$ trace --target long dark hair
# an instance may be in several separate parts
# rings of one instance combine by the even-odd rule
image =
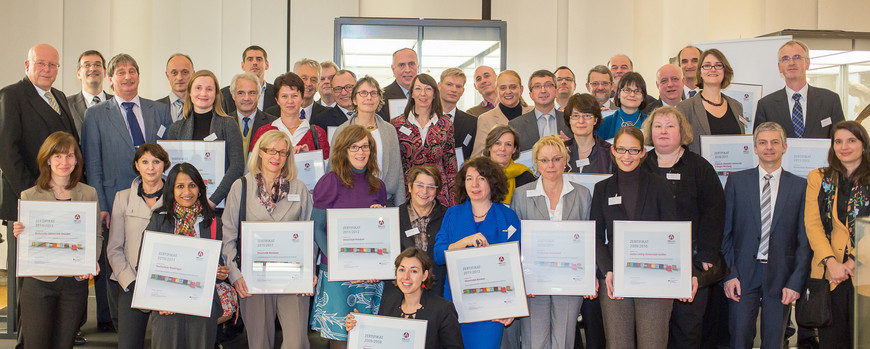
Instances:
[[[206,186],[198,170],[192,165],[188,163],[181,163],[176,165],[169,171],[167,181],[164,187],[163,199],[164,203],[161,210],[166,211],[172,222],[177,218],[173,210],[176,203],[174,192],[174,187],[176,183],[178,175],[182,173],[188,175],[197,186],[199,190],[199,194],[197,200],[202,207],[201,213],[204,221],[209,222],[215,217],[215,212],[208,203],[207,190]]]
[[[850,183],[855,183],[859,185],[866,185],[870,184],[870,139],[867,132],[863,126],[857,122],[853,121],[842,121],[833,126],[831,133],[831,145],[828,154],[828,161],[829,165],[824,172],[826,177],[830,177],[838,174],[848,179]],[[853,134],[862,144],[861,162],[856,170],[849,177],[845,167],[837,156],[834,147],[834,136],[838,130],[845,130]]]

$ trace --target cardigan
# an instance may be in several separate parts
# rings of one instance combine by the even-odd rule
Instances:
[[[141,182],[141,177],[137,177],[132,183],[131,188],[119,191],[115,196],[111,219],[108,244],[106,248],[107,259],[113,273],[112,277],[118,281],[122,288],[126,290],[136,279],[140,247],[144,231],[147,226],[154,211],[158,210],[163,204],[163,196],[159,198],[153,206],[149,208],[142,197],[138,195],[138,188]]]
[[[374,117],[381,138],[375,141],[380,142],[385,152],[382,157],[383,163],[378,164],[381,173],[380,176],[386,186],[387,198],[387,206],[395,207],[406,201],[406,190],[404,180],[404,172],[402,168],[398,137],[394,126],[381,118]],[[348,121],[339,126],[334,133],[336,138],[347,126],[354,124],[358,115],[354,114]],[[332,166],[332,162],[330,161],[327,171],[331,170]]]
[[[700,92],[693,97],[684,100],[677,104],[677,109],[680,110],[691,124],[694,136],[693,141],[688,147],[692,152],[699,154],[701,153],[700,135],[711,135],[709,123]],[[743,105],[738,101],[722,93],[722,97],[727,101],[728,105],[741,128],[744,131],[748,121],[743,118]]]

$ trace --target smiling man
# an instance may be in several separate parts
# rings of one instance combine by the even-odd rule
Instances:
[[[587,78],[586,87],[589,92],[598,102],[602,110],[610,110],[615,108],[610,97],[613,81],[612,74],[607,66],[601,65],[597,65],[588,71]]]
[[[697,86],[697,80],[696,76],[697,70],[700,64],[699,60],[702,51],[698,48],[693,46],[685,46],[677,55],[679,67],[682,71],[684,79],[683,82],[683,90],[682,99],[690,98],[699,92],[699,88]]]
[[[244,50],[241,65],[242,70],[257,76],[260,84],[259,88],[260,90],[257,105],[258,109],[264,111],[277,104],[272,85],[265,80],[265,73],[269,68],[268,55],[264,48],[256,45],[251,45]],[[222,98],[221,101],[224,111],[229,114],[235,111],[236,109],[230,86],[226,86],[221,89]]]
[[[531,112],[526,113],[515,119],[509,121],[507,124],[520,132],[519,143],[521,151],[532,149],[535,143],[544,136],[557,135],[567,138],[566,134],[572,134],[570,129],[564,122],[563,113],[555,108],[556,88],[556,75],[546,70],[538,70],[533,73],[528,82],[530,98],[534,101],[535,107]]]
[[[409,48],[404,48],[393,52],[391,69],[395,78],[394,82],[386,86],[383,90],[383,95],[385,102],[381,115],[388,120],[402,113],[405,105],[402,101],[407,102],[410,85],[413,79],[418,73],[418,57],[416,52]],[[395,106],[396,110],[391,110],[391,103]]]
[[[105,77],[105,61],[101,53],[95,50],[87,50],[80,55],[76,75],[81,82],[82,92],[67,97],[72,115],[76,125],[76,128],[80,136],[85,110],[93,106],[114,96],[103,91],[103,81]]]
[[[574,93],[576,86],[575,76],[572,70],[566,66],[561,66],[554,71],[556,78],[556,89],[557,93],[556,98],[556,108],[561,112],[567,104],[568,100]]]
[[[182,111],[187,91],[187,87],[190,77],[194,72],[193,64],[190,57],[181,53],[176,53],[170,57],[167,62],[165,74],[170,85],[171,93],[167,96],[156,101],[166,104],[170,106],[170,114],[173,122],[182,118]]]
[[[246,161],[249,154],[248,150],[252,136],[256,133],[259,128],[274,121],[277,117],[267,113],[258,109],[258,101],[260,96],[259,79],[255,74],[245,72],[234,76],[231,81],[230,86],[236,110],[228,115],[234,116],[238,119],[240,128],[242,132],[243,146]]]
[[[682,73],[679,67],[672,64],[666,64],[658,69],[656,73],[656,85],[659,91],[659,99],[651,103],[645,108],[642,113],[649,114],[655,109],[662,106],[674,106],[681,101],[683,81]]]
[[[498,95],[496,89],[496,81],[497,75],[494,70],[494,69],[488,66],[480,66],[475,69],[474,78],[474,87],[479,92],[483,99],[482,103],[467,110],[466,112],[471,115],[477,117],[486,112],[495,108],[498,102]]]
[[[333,75],[330,84],[333,96],[335,100],[335,106],[315,115],[309,122],[326,130],[330,127],[336,127],[348,121],[353,114],[352,90],[356,82],[356,76],[351,70],[340,70]]]

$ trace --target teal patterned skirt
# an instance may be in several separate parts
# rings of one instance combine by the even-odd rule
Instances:
[[[315,290],[315,298],[310,323],[313,330],[320,332],[323,338],[335,340],[347,341],[347,333],[344,326],[345,318],[349,313],[353,313],[354,309],[364,314],[377,314],[383,292],[383,282],[371,284],[365,282],[358,284],[352,284],[348,281],[329,282],[327,268],[322,268],[319,273],[318,280]]]

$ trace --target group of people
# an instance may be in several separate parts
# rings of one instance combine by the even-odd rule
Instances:
[[[861,124],[845,120],[837,94],[807,85],[808,47],[796,40],[780,47],[776,60],[787,86],[760,99],[751,133],[759,167],[730,174],[724,190],[712,165],[700,155],[700,135],[747,134],[741,103],[724,95],[734,73],[723,52],[686,47],[677,52],[679,66],[666,64],[655,73],[659,99],[649,97],[645,81],[624,54],[588,71],[585,93],[575,93],[577,81],[570,67],[534,71],[526,83],[533,105],[525,103],[523,81],[516,71],[477,67],[472,80],[484,101],[466,112],[457,109],[467,79],[459,68],[445,69],[439,80],[419,72],[417,53],[406,48],[393,53],[394,82],[382,88],[376,79],[338,68],[334,63],[304,59],[269,84],[263,79],[269,60],[265,49],[253,45],[242,52],[242,71],[223,89],[212,71],[193,69],[193,61],[183,53],[170,56],[165,71],[172,93],[157,102],[139,96],[139,68],[133,56],[120,53],[106,62],[97,50],[81,53],[77,69],[83,91],[68,97],[52,86],[59,68],[58,51],[45,43],[29,49],[24,79],[0,90],[1,214],[15,237],[28,230],[16,217],[17,200],[97,201],[103,230],[94,233],[106,245],[96,277],[99,327],[117,331],[120,348],[143,348],[149,322],[153,346],[161,348],[214,348],[219,324],[229,317],[216,288],[210,318],[131,308],[142,237],[145,230],[223,241],[222,262],[214,278],[238,295],[240,316],[251,348],[274,348],[277,318],[281,325],[283,348],[309,348],[308,329],[319,332],[335,348],[345,347],[355,312],[427,320],[426,348],[575,348],[579,315],[588,348],[697,348],[720,344],[736,348],[752,348],[760,307],[762,348],[779,348],[784,343],[791,304],[800,298],[808,277],[831,280],[833,323],[818,329],[800,329],[799,340],[826,348],[851,348],[853,327],[856,218],[868,215],[867,191],[870,186],[870,139]],[[444,252],[521,240],[520,220],[591,220],[596,222],[596,296],[528,295],[529,316],[460,324],[452,303]],[[692,221],[692,291],[689,299],[614,298],[613,221]],[[314,294],[250,294],[238,261],[240,224],[244,221],[313,221],[318,265]],[[330,281],[327,246],[327,209],[399,207],[401,253],[394,263],[396,280]],[[21,279],[21,343],[24,348],[71,347],[86,316],[88,275]],[[197,168],[187,163],[173,164],[157,140],[225,141],[225,175],[210,196]],[[790,137],[830,138],[829,165],[808,174],[791,174],[780,166]],[[310,192],[298,178],[294,155],[311,150],[329,160],[328,170]],[[590,190],[569,180],[568,172],[612,174]],[[516,162],[521,151],[531,150],[533,168]],[[403,112],[388,110],[393,98],[406,100]],[[102,91],[106,73],[115,95]]]

